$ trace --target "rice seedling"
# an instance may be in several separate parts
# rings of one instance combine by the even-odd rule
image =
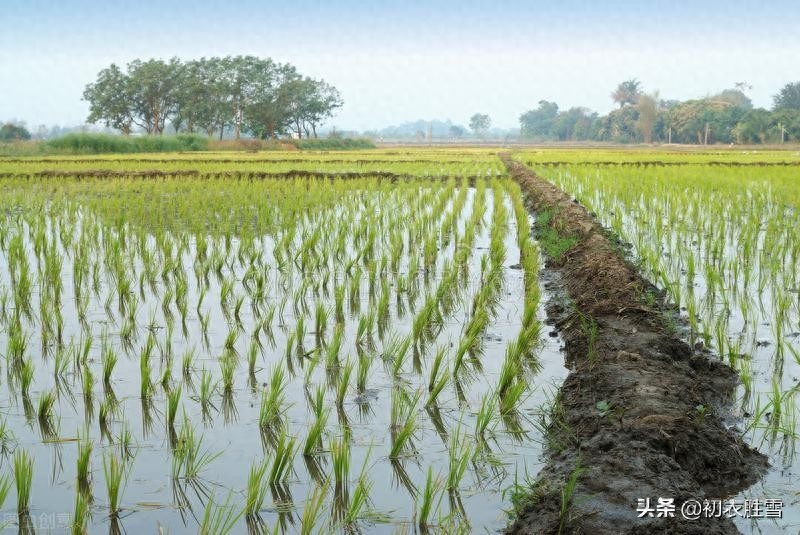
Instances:
[[[269,475],[269,481],[271,485],[279,485],[287,481],[293,470],[293,462],[296,451],[296,439],[289,436],[284,429],[280,435],[274,449],[274,456]]]
[[[349,481],[348,479],[350,470],[351,454],[350,444],[346,437],[338,437],[330,440],[330,449],[332,465],[332,472],[334,479],[335,487],[339,493],[343,492],[347,489]]]
[[[416,453],[412,440],[418,430],[417,406],[420,398],[420,393],[410,396],[402,389],[394,388],[391,405],[391,422],[390,427],[391,443],[389,459],[396,460],[404,456]]]
[[[496,392],[487,392],[483,397],[481,401],[481,405],[476,415],[475,430],[475,436],[479,443],[484,443],[487,431],[491,431],[494,418],[494,408],[496,405],[496,400],[497,396]]]
[[[371,446],[366,455],[356,484],[351,495],[349,497],[349,502],[343,516],[343,524],[353,529],[358,521],[369,517],[370,503],[369,497],[371,493],[374,483],[367,475],[367,466],[369,461],[371,450]]]
[[[77,481],[79,489],[86,493],[90,487],[90,462],[92,450],[93,449],[92,442],[88,440],[88,437],[82,437],[78,443],[77,466]]]
[[[85,494],[81,492],[77,492],[75,496],[75,504],[73,512],[72,522],[70,527],[73,535],[83,535],[88,533],[88,526],[91,514],[90,501]]]
[[[172,460],[172,477],[177,478],[181,477],[187,480],[192,480],[197,478],[203,470],[207,468],[210,464],[222,454],[222,452],[212,453],[202,450],[203,444],[203,435],[198,436],[193,425],[188,421],[188,416],[184,413],[184,418],[173,453]]]
[[[354,366],[348,357],[342,369],[336,385],[336,404],[339,408],[343,407],[344,400],[346,396]]]
[[[186,350],[183,355],[182,360],[182,370],[184,378],[190,377],[194,364],[196,357],[196,353],[193,347]]]
[[[34,377],[35,371],[32,360],[25,360],[18,368],[20,387],[20,393],[23,398],[27,397],[29,394],[29,389]]]
[[[269,384],[262,394],[262,398],[259,415],[259,425],[262,430],[275,427],[282,426],[284,411],[286,410],[285,401],[285,393],[288,385],[285,371],[282,366],[276,365],[271,374]]]
[[[167,426],[169,430],[174,430],[175,419],[180,402],[181,392],[181,386],[178,386],[167,393]]]
[[[338,368],[340,361],[340,355],[344,333],[344,329],[341,324],[337,324],[334,328],[332,337],[326,348],[326,366],[329,370]]]
[[[223,393],[231,393],[233,390],[233,381],[237,363],[232,353],[227,352],[219,358],[219,362],[222,380],[221,380],[223,391]]]
[[[201,372],[200,381],[200,385],[198,397],[203,411],[207,411],[209,407],[213,407],[212,399],[213,395],[216,390],[216,384],[211,373],[207,371],[204,366]]]
[[[334,289],[334,312],[335,322],[338,324],[342,324],[345,322],[344,307],[344,303],[345,293],[346,289],[344,285],[337,285]]]
[[[434,515],[440,505],[442,497],[442,486],[438,477],[434,478],[433,473],[433,467],[429,466],[427,473],[425,486],[420,496],[416,511],[416,518],[417,524],[421,531],[425,532],[430,526],[430,519],[432,512]]]
[[[358,354],[356,380],[357,393],[362,394],[366,391],[366,386],[370,368],[373,360],[373,357],[365,351],[360,351]]]
[[[316,306],[315,313],[315,335],[319,338],[323,337],[327,328],[329,314],[328,309],[323,302],[318,302]]]
[[[110,388],[114,368],[117,364],[118,358],[113,349],[108,345],[101,354],[102,356],[102,370],[103,384],[108,388]]]
[[[245,516],[252,517],[258,516],[263,506],[266,497],[267,487],[265,483],[265,477],[268,467],[268,462],[254,463],[251,466],[247,482],[247,486],[245,508]]]
[[[440,347],[435,356],[429,372],[428,390],[429,396],[425,406],[431,406],[436,405],[438,397],[447,384],[448,380],[448,375],[442,367],[446,350],[446,348]]]
[[[215,502],[213,494],[208,497],[200,524],[198,533],[202,535],[225,535],[233,531],[239,519],[244,513],[244,511],[236,512],[236,509],[232,502],[232,492],[226,499],[225,503],[220,505]]]
[[[317,410],[315,409],[316,418],[309,428],[306,437],[304,444],[303,451],[303,456],[311,456],[317,454],[323,450],[323,442],[322,437],[324,433],[330,413],[330,409],[321,407]]]
[[[224,346],[225,352],[231,354],[237,355],[236,347],[235,346],[241,331],[238,327],[233,327],[235,328],[230,329],[225,339]]]
[[[14,478],[17,496],[17,511],[20,516],[28,513],[29,509],[33,475],[33,457],[26,451],[22,449],[18,449],[14,454],[13,465]]]
[[[450,492],[458,491],[460,484],[473,453],[471,447],[467,442],[467,435],[461,432],[461,425],[460,422],[455,431],[451,434],[449,450],[449,457],[446,488]]]
[[[322,485],[316,485],[311,493],[310,497],[306,501],[302,512],[300,526],[299,530],[301,535],[311,535],[318,532],[317,525],[324,507],[329,484],[327,478]]]

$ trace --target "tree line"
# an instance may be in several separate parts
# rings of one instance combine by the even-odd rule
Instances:
[[[237,140],[244,133],[264,140],[290,133],[299,138],[317,136],[317,128],[343,104],[339,91],[325,81],[302,76],[293,65],[253,56],[203,58],[184,62],[175,57],[167,61],[159,59],[133,60],[123,69],[114,63],[100,71],[95,81],[86,86],[83,97],[90,105],[88,123],[101,122],[128,135],[137,127],[148,134],[161,135],[169,124],[175,132],[203,133],[209,136],[231,133]]]
[[[564,141],[603,141],[623,143],[648,143],[655,142],[692,144],[731,143],[743,144],[780,143],[787,141],[800,141],[800,82],[787,84],[774,96],[772,109],[754,108],[749,97],[744,93],[752,87],[742,82],[713,96],[685,101],[661,99],[658,92],[645,93],[636,78],[621,82],[609,96],[619,106],[604,117],[582,106],[560,111],[557,103],[544,100],[538,101],[538,107],[522,114],[519,119],[522,137],[537,140]]]

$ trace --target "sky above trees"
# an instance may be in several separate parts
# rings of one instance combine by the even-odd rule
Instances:
[[[683,100],[715,94],[743,80],[754,87],[747,93],[757,107],[772,107],[772,97],[786,84],[800,79],[795,63],[800,51],[800,6],[794,2],[726,1],[651,3],[629,0],[613,0],[608,2],[447,0],[400,2],[322,2],[306,0],[287,2],[196,0],[190,3],[167,0],[105,2],[85,0],[34,0],[4,4],[0,24],[0,120],[19,119],[34,127],[39,124],[79,124],[87,120],[89,105],[80,99],[84,89],[106,65],[142,58],[190,58],[248,54],[291,63],[308,76],[325,80],[340,90],[344,106],[329,124],[341,129],[368,129],[420,118],[449,118],[465,125],[476,111],[489,114],[495,127],[517,127],[519,116],[541,100],[556,101],[562,109],[582,105],[604,114],[617,107],[609,95],[622,80],[637,78],[646,92],[658,90],[663,98]]]

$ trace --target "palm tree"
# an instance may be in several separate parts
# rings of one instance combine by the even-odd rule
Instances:
[[[633,105],[637,103],[642,92],[640,88],[641,82],[635,78],[621,82],[616,89],[611,95],[613,101],[619,104],[621,108],[628,104]]]

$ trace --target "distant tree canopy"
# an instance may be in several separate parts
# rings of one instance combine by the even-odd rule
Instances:
[[[324,81],[303,76],[290,64],[277,64],[270,59],[251,56],[205,58],[183,62],[176,58],[165,61],[159,59],[137,60],[128,63],[124,72],[115,63],[100,71],[95,82],[86,86],[83,96],[90,105],[89,122],[101,122],[126,134],[139,127],[149,134],[162,134],[169,123],[176,132],[219,134],[220,138],[229,130],[238,139],[243,132],[265,139],[291,132],[298,137],[316,137],[316,129],[343,104],[339,91]]]
[[[788,84],[782,88],[778,94],[773,97],[775,110],[785,110],[787,109],[800,110],[800,82],[796,82]]]
[[[0,142],[7,142],[25,140],[29,140],[31,136],[30,132],[25,127],[11,123],[5,123],[0,128]]]
[[[647,94],[642,91],[640,82],[636,78],[620,83],[611,94],[611,99],[620,106],[603,117],[584,108],[573,108],[561,112],[556,102],[539,101],[538,107],[522,114],[519,118],[521,137],[538,140],[571,141],[589,140],[625,143],[658,142],[696,144],[725,143],[764,143],[788,141],[800,141],[800,82],[788,84],[775,96],[773,110],[755,109],[744,91],[752,88],[747,83],[739,82],[734,89],[726,89],[715,95],[683,102],[660,99],[658,92]]]
[[[489,115],[481,113],[475,113],[470,119],[469,126],[476,134],[482,136],[488,131],[491,126],[491,119]]]

